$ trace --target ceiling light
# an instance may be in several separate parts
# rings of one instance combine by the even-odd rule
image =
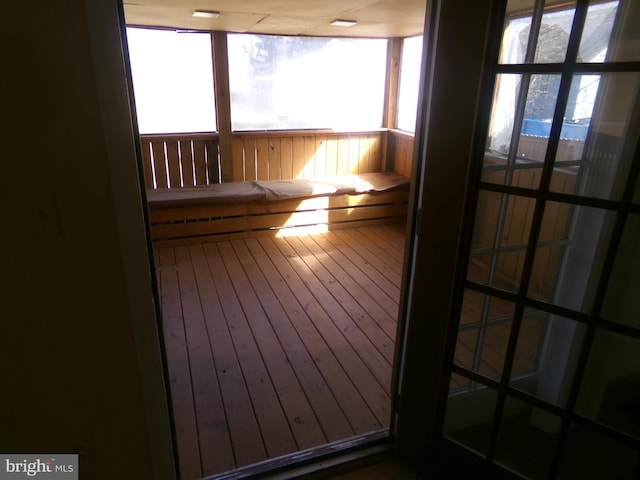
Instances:
[[[193,17],[206,18],[218,18],[220,14],[219,12],[215,11],[195,10],[193,13]]]
[[[345,27],[349,27],[353,26],[357,24],[357,21],[353,20],[348,20],[336,19],[329,24],[333,26]]]

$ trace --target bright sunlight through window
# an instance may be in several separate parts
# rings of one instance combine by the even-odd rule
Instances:
[[[329,128],[340,130],[368,129],[382,127],[387,40],[368,39],[291,37],[260,35],[230,34],[228,38],[232,125],[234,130]]]
[[[397,128],[403,130],[414,133],[415,129],[419,88],[422,50],[422,36],[417,36],[404,39],[402,53],[400,76],[400,82],[398,103]]]
[[[207,32],[182,32],[136,28],[126,28],[139,130],[141,134],[164,133],[211,132],[216,130],[215,108],[211,43],[211,35]]]

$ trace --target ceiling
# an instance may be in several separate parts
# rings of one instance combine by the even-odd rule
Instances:
[[[422,34],[427,0],[216,0],[124,0],[125,20],[129,25],[167,27],[187,29],[218,30],[245,33],[324,36],[379,37],[404,37]],[[220,12],[219,18],[193,18],[194,9]],[[334,19],[356,20],[358,24],[350,27],[336,27],[329,24]]]

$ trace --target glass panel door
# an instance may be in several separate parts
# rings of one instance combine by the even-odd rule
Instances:
[[[495,72],[494,95],[479,179],[475,186],[475,223],[466,253],[468,263],[460,297],[457,337],[444,416],[443,437],[491,463],[528,478],[631,478],[638,473],[638,451],[640,447],[640,273],[640,206],[638,195],[640,160],[640,55],[637,44],[640,4],[633,1],[519,2],[507,2],[501,50]]]

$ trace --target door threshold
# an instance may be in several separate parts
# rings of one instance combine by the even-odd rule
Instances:
[[[394,448],[389,429],[384,429],[378,431],[296,452],[235,469],[231,471],[206,477],[202,480],[237,480],[251,478],[260,478],[272,480],[284,480],[296,478],[344,464],[373,455],[388,452]]]

